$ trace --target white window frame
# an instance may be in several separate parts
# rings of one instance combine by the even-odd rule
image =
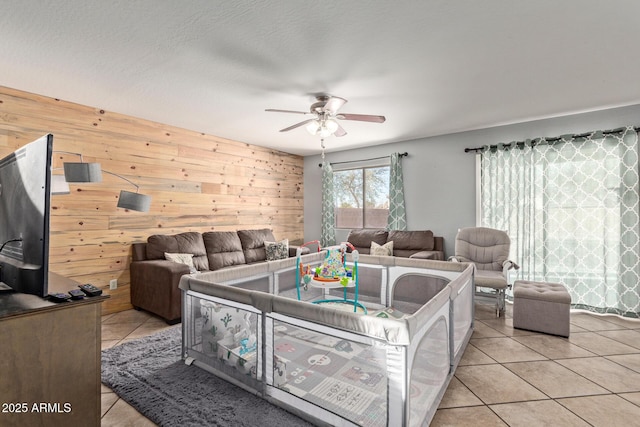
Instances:
[[[355,170],[359,170],[363,171],[366,169],[376,168],[380,168],[385,167],[389,169],[389,176],[391,172],[390,169],[390,162],[391,161],[387,160],[382,162],[379,161],[375,162],[361,162],[347,166],[339,168],[334,168],[334,174],[346,171]],[[363,191],[362,195],[363,199],[362,214],[362,227],[356,228],[359,229],[372,229],[365,227],[365,203],[366,199],[365,188],[366,186],[364,178],[366,175],[363,178]],[[344,230],[357,229],[354,227],[348,227],[346,228],[338,227],[337,220],[338,222],[338,216],[337,213],[334,217],[334,226],[336,230]],[[334,208],[338,208],[337,207],[334,201]]]

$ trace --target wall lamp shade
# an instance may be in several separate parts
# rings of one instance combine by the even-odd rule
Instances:
[[[64,162],[64,175],[67,182],[102,182],[102,172],[100,163],[69,162]]]
[[[104,170],[103,172],[121,179],[136,187],[136,193],[124,190],[121,190],[118,202],[117,207],[132,210],[143,212],[148,212],[150,208],[151,200],[150,196],[138,193],[139,186],[123,176],[115,173]]]
[[[151,201],[151,197],[147,195],[132,192],[121,189],[117,207],[122,208],[143,212],[148,212],[150,208]]]
[[[66,180],[64,175],[51,175],[51,195],[63,195],[70,194],[70,188]]]

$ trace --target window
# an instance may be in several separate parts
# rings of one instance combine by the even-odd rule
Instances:
[[[336,228],[352,229],[357,228],[386,228],[389,209],[389,186],[390,166],[378,166],[338,171],[334,171],[335,215]]]

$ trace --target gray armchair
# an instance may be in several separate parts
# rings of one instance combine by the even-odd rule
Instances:
[[[476,267],[475,277],[476,295],[488,295],[479,288],[491,288],[490,296],[496,294],[496,314],[498,318],[505,308],[505,297],[506,289],[510,287],[508,280],[508,270],[520,267],[509,259],[510,239],[507,233],[501,230],[482,227],[459,228],[455,242],[455,255],[448,259],[452,261],[473,263]]]

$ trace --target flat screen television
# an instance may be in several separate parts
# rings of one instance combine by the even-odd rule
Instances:
[[[0,160],[0,283],[0,289],[32,294],[44,297],[48,295],[48,272],[52,157],[53,135],[48,134],[22,147]]]

